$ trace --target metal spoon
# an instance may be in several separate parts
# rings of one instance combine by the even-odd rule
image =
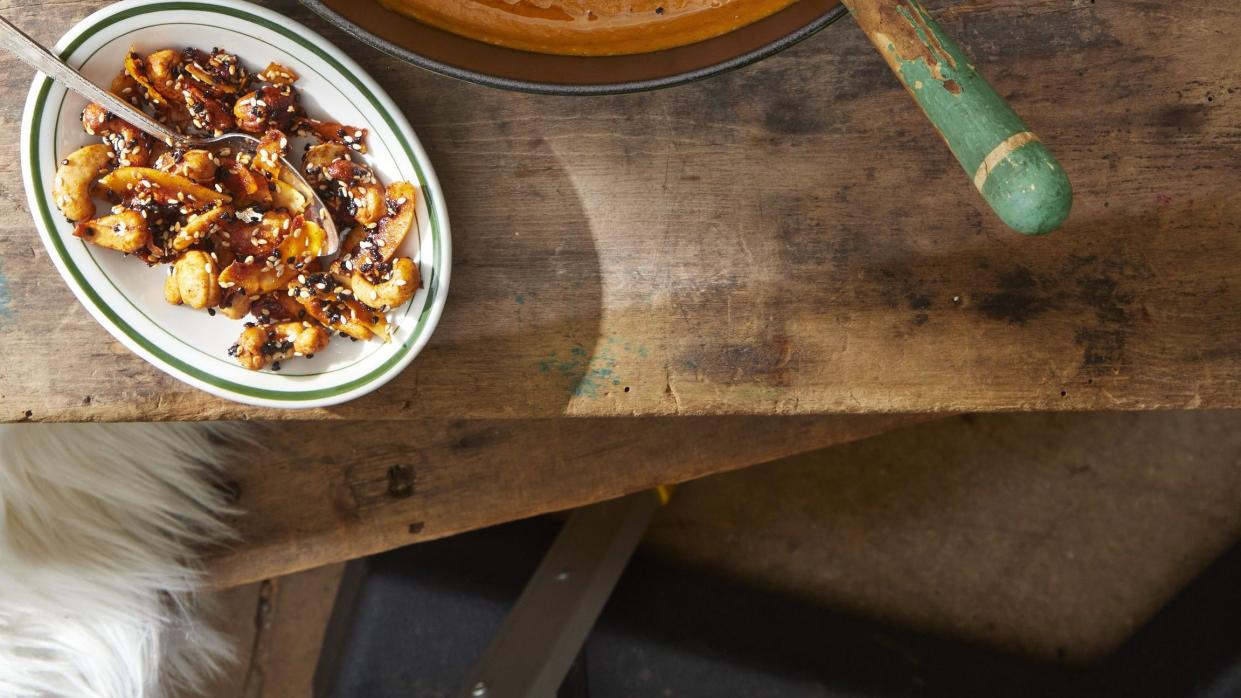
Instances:
[[[110,92],[96,85],[5,19],[0,16],[0,45],[21,60],[87,99],[99,103],[111,112],[148,134],[174,147],[182,149],[215,149],[232,148],[239,153],[246,146],[253,148],[259,144],[260,140],[248,134],[234,133],[209,138],[189,136],[175,132]],[[294,188],[308,203],[307,219],[316,220],[325,232],[325,248],[320,256],[329,256],[336,253],[339,246],[339,235],[326,207],[313,188],[301,175],[294,165],[282,156],[280,179]]]

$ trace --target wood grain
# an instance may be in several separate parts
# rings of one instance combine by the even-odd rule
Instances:
[[[237,506],[246,513],[235,521],[241,541],[233,547],[212,552],[208,564],[214,588],[230,587],[533,515],[572,508],[664,484],[670,484],[871,436],[926,418],[906,416],[746,417],[463,421],[419,421],[396,425],[384,422],[273,423],[258,428],[269,454],[258,457],[252,450],[225,466],[231,488],[239,494]]]
[[[202,694],[202,698],[303,698],[313,695],[312,683],[329,618],[345,565],[324,566],[296,574],[203,595],[219,609],[214,615],[222,621],[219,626],[235,643],[237,663],[219,676]]]
[[[1068,0],[927,2],[928,8],[986,71],[995,87],[1060,157],[1078,193],[1067,227],[1040,240],[1014,236],[982,209],[976,195],[860,31],[845,21],[774,58],[728,75],[657,93],[582,99],[513,94],[465,84],[412,68],[349,40],[288,0],[270,4],[326,34],[384,83],[410,118],[434,160],[450,205],[455,247],[453,282],[444,319],[427,349],[401,377],[369,397],[335,409],[290,413],[233,405],[180,385],[120,347],[79,307],[54,271],[32,228],[15,157],[0,162],[0,197],[13,211],[0,220],[0,418],[7,420],[505,417],[1241,407],[1241,238],[1234,233],[1240,217],[1241,68],[1228,37],[1241,27],[1241,16],[1231,4],[1200,0],[1108,4]],[[16,2],[5,15],[48,42],[102,1]],[[0,146],[14,154],[28,71],[0,57]]]

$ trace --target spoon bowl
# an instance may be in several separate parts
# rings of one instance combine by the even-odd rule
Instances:
[[[295,189],[307,202],[306,217],[315,220],[325,232],[324,246],[319,257],[331,257],[339,251],[340,241],[339,234],[327,207],[319,197],[313,186],[303,177],[295,166],[285,158],[281,156],[280,180]],[[207,150],[214,153],[227,149],[237,152],[258,147],[261,141],[252,135],[243,133],[229,133],[218,136],[205,138],[186,138],[171,144],[184,149],[195,148]]]

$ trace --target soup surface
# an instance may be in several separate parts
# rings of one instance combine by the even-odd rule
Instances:
[[[597,56],[642,53],[692,43],[723,34],[763,18],[791,4],[797,0],[379,0],[384,6],[445,30],[498,45],[545,53]]]

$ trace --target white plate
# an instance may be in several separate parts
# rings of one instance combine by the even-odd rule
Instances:
[[[140,262],[78,240],[51,200],[51,182],[58,162],[74,150],[95,140],[82,131],[79,119],[85,100],[37,74],[27,100],[22,129],[22,163],[30,206],[45,247],[63,277],[83,305],[116,339],[158,368],[194,386],[224,398],[254,405],[276,407],[316,407],[342,403],[374,390],[402,371],[425,345],[444,307],[450,274],[451,246],[446,208],[431,164],[408,123],[385,92],[354,62],[311,30],[281,15],[249,3],[232,0],[205,2],[167,2],[134,0],[112,4],[78,23],[56,44],[57,54],[98,84],[109,85],[131,46],[144,53],[167,47],[224,48],[258,71],[274,60],[297,71],[304,105],[312,116],[370,128],[368,162],[384,182],[408,180],[420,189],[416,230],[409,233],[398,254],[416,258],[424,285],[408,305],[390,313],[397,327],[392,343],[354,342],[339,337],[312,359],[297,358],[282,363],[282,371],[247,371],[226,353],[241,331],[243,322],[167,304],[162,298],[163,267],[147,268]]]

